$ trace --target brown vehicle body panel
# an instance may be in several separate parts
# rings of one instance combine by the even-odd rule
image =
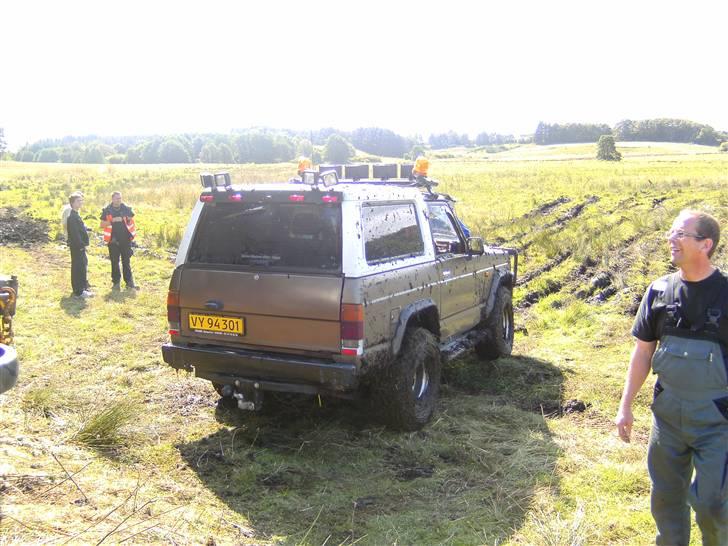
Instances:
[[[364,323],[365,348],[389,342],[394,334],[401,311],[416,300],[429,298],[435,301],[439,298],[439,287],[435,263],[427,263],[408,266],[364,277],[346,279],[344,291],[344,302],[364,303]]]
[[[470,256],[459,254],[447,254],[441,256],[434,262],[403,267],[365,277],[346,279],[343,292],[343,301],[350,303],[364,303],[365,333],[365,349],[392,341],[402,313],[410,306],[423,300],[431,300],[439,309],[439,335],[441,341],[470,330],[480,320],[482,309],[488,298],[496,265],[509,267],[507,257],[504,265],[503,255],[488,254]]]
[[[343,279],[338,276],[211,269],[187,267],[182,273],[180,283],[181,334],[188,342],[192,337],[195,341],[240,347],[291,350],[319,353],[338,353],[340,349],[340,310]],[[195,313],[240,318],[244,318],[245,334],[239,337],[191,330],[188,318],[190,313]],[[219,308],[210,308],[211,303]]]

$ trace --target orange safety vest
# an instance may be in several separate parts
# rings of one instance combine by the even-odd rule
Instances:
[[[110,213],[106,217],[106,221],[110,224],[103,229],[103,239],[104,243],[108,245],[110,243],[112,235],[112,221],[113,217]],[[130,241],[133,240],[136,234],[136,229],[133,217],[123,217],[123,221],[130,235]]]

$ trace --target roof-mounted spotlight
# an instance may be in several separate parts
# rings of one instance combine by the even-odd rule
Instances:
[[[313,186],[317,183],[318,172],[314,170],[304,170],[300,172],[301,182],[308,185]]]
[[[205,172],[200,174],[200,178],[202,186],[205,188],[212,188],[214,185],[214,174]]]
[[[231,186],[231,178],[229,172],[214,173],[214,183],[215,187],[224,187]]]
[[[328,188],[337,185],[339,180],[337,172],[336,170],[331,170],[320,173],[319,178],[320,182],[322,183],[324,187]]]

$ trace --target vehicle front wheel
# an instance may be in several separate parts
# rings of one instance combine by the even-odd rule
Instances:
[[[482,359],[491,360],[504,356],[508,356],[512,353],[514,332],[512,294],[506,285],[502,285],[497,288],[494,306],[490,314],[485,320],[482,327],[487,335],[484,339],[476,344],[475,349],[477,355]]]
[[[439,396],[441,373],[441,360],[437,340],[431,332],[421,327],[407,328],[399,355],[381,376],[375,389],[375,399],[385,421],[391,428],[408,431],[418,430],[430,420]]]

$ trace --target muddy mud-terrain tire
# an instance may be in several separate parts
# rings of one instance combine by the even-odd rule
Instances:
[[[429,331],[420,327],[407,328],[399,355],[379,377],[374,390],[374,401],[381,416],[389,427],[398,430],[411,431],[420,429],[429,421],[434,410],[439,396],[441,373],[441,358],[436,337]]]
[[[500,285],[497,290],[493,309],[485,321],[482,327],[485,331],[484,339],[476,344],[475,351],[479,358],[487,360],[493,360],[503,356],[508,356],[512,353],[514,330],[512,296],[511,290],[505,285]]]
[[[17,358],[17,354],[14,348],[0,343],[0,393],[3,393],[13,387],[16,383],[19,371],[19,364]]]

